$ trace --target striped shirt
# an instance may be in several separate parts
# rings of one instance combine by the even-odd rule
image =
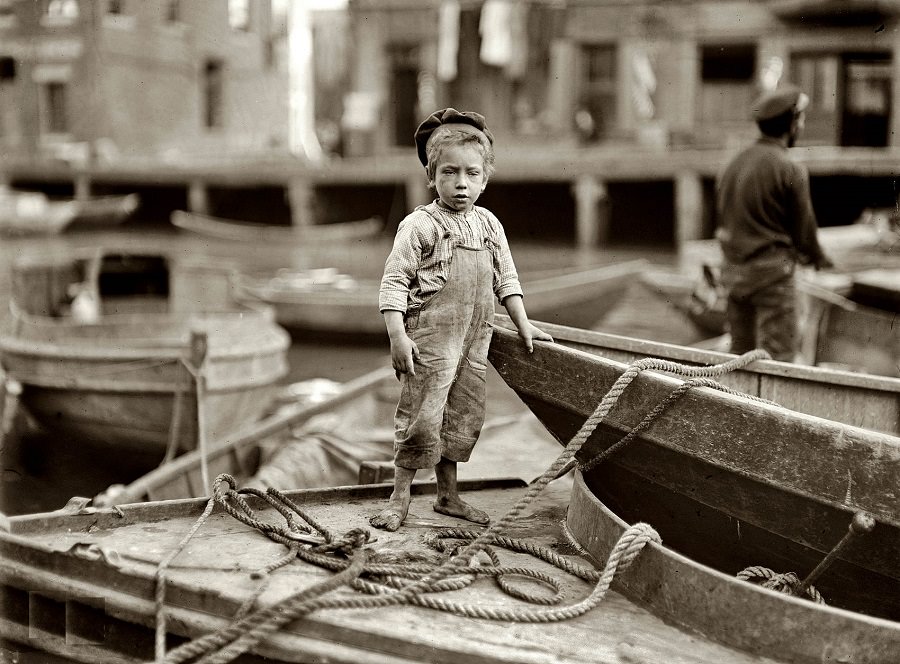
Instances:
[[[404,312],[421,307],[424,302],[440,290],[449,276],[453,248],[458,245],[476,248],[486,248],[492,251],[494,270],[493,291],[501,303],[509,295],[523,295],[522,290],[504,231],[497,217],[485,208],[475,207],[467,213],[444,210],[436,201],[426,206],[418,207],[400,223],[391,251],[386,261],[379,293],[379,311],[394,310]]]

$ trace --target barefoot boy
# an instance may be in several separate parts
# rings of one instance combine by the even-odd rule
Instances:
[[[430,115],[418,128],[415,135],[419,159],[425,167],[429,184],[439,199],[410,213],[401,223],[385,267],[378,300],[391,342],[392,363],[401,381],[401,393],[395,417],[395,479],[393,492],[387,507],[369,520],[374,527],[396,531],[408,514],[410,487],[418,468],[435,468],[437,483],[435,511],[483,524],[489,523],[488,515],[463,501],[457,491],[457,463],[467,461],[483,426],[488,345],[491,339],[495,297],[504,305],[529,351],[533,351],[532,339],[553,340],[527,320],[519,281],[502,226],[491,212],[475,205],[494,169],[493,137],[480,114],[447,108]]]

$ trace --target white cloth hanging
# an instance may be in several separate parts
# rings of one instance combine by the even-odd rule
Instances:
[[[458,0],[444,0],[440,6],[438,28],[437,76],[440,80],[445,82],[454,80],[457,75],[457,66],[459,42],[460,8]]]
[[[486,0],[482,7],[479,25],[479,30],[481,37],[480,59],[486,64],[499,67],[505,67],[511,63],[513,52],[513,37],[512,33],[513,3],[509,0]]]

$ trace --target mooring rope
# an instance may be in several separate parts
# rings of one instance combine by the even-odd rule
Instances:
[[[235,491],[236,481],[228,474],[216,478],[213,494],[204,513],[179,546],[160,566],[157,575],[157,661],[176,664],[200,657],[195,664],[226,664],[287,622],[316,610],[371,608],[404,605],[416,605],[474,618],[521,622],[551,622],[573,618],[594,608],[602,601],[616,573],[630,565],[648,542],[661,543],[658,533],[648,524],[637,523],[626,530],[612,549],[602,572],[576,565],[551,552],[500,535],[564,468],[574,457],[633,380],[645,369],[655,369],[699,379],[722,375],[769,355],[757,349],[722,364],[705,367],[691,367],[649,357],[632,363],[615,382],[594,411],[556,459],[501,519],[482,532],[449,529],[436,532],[427,542],[432,545],[448,536],[468,540],[439,565],[381,565],[369,562],[367,551],[362,548],[368,537],[368,531],[353,531],[338,539],[284,495],[272,488],[265,493],[247,490]],[[265,569],[270,571],[297,558],[337,572],[335,576],[299,592],[279,604],[248,613],[244,604],[229,627],[186,643],[165,654],[164,637],[164,569],[206,519],[217,501],[233,517],[262,531],[267,536],[290,547],[291,553]],[[555,589],[553,597],[536,598],[515,589],[514,596],[547,605],[559,601],[559,587],[553,579],[527,568],[502,568],[490,544],[505,546],[515,551],[527,552],[596,585],[587,597],[574,604],[558,608],[538,610],[497,608],[451,602],[433,595],[436,591],[460,588],[474,580],[472,575],[493,575],[507,593],[512,586],[502,576],[527,576]],[[240,493],[252,493],[264,499],[285,517],[289,527],[274,527],[257,519]],[[650,422],[676,399],[696,385],[712,386],[712,381],[695,380],[678,387],[660,407],[655,408]],[[317,531],[324,545],[307,549],[297,546],[297,535]],[[322,595],[344,585],[371,595],[327,598]],[[476,554],[484,552],[493,565],[473,565]],[[310,527],[296,523],[290,511],[300,515]],[[350,560],[323,553],[327,551],[351,555]],[[384,580],[380,583],[360,578],[363,573]],[[230,498],[240,509],[229,505]]]

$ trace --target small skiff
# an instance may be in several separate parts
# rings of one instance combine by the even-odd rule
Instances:
[[[246,300],[264,303],[273,307],[278,323],[291,330],[322,333],[337,333],[350,336],[386,337],[383,319],[377,308],[379,282],[370,280],[359,280],[330,268],[323,268],[298,272],[286,271],[263,277],[240,273],[235,280],[236,294]],[[648,264],[643,259],[583,269],[571,268],[522,276],[526,306],[530,317],[578,327],[589,327],[597,323],[622,297],[630,283],[635,281]]]
[[[648,522],[662,538],[663,547],[655,547],[621,586],[624,593],[663,617],[699,634],[755,654],[791,662],[850,661],[856,664],[895,662],[900,642],[900,515],[897,492],[900,481],[900,438],[793,411],[778,405],[701,384],[693,386],[666,374],[678,368],[655,360],[644,370],[559,344],[539,342],[533,354],[523,351],[515,333],[498,327],[493,337],[489,359],[500,375],[575,459],[583,472],[576,482],[567,522],[577,542],[602,560],[625,523]],[[739,574],[758,581],[778,581],[795,593],[822,596],[827,606],[734,579]]]
[[[217,440],[257,419],[269,402],[277,383],[287,374],[288,335],[272,320],[271,311],[229,303],[229,272],[220,267],[193,263],[171,256],[130,253],[102,249],[88,255],[63,258],[24,257],[13,266],[10,331],[0,338],[0,358],[8,378],[22,385],[20,401],[42,426],[59,432],[116,445],[152,446],[172,453],[194,448],[201,433],[205,440]]]
[[[375,237],[383,228],[383,220],[375,217],[362,220],[304,226],[281,227],[263,224],[226,219],[201,214],[177,210],[171,214],[171,223],[177,227],[210,238],[240,242],[269,242],[273,243],[306,244],[360,240]]]

